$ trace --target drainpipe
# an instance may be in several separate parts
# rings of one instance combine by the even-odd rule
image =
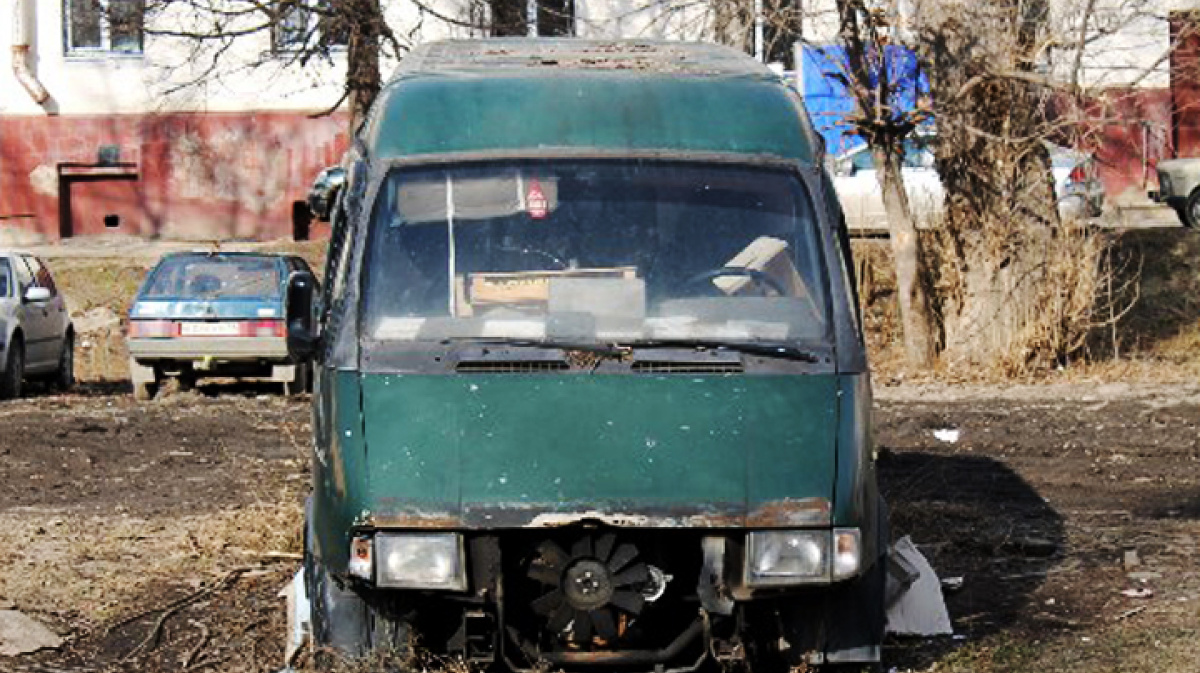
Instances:
[[[49,99],[49,93],[30,68],[29,63],[30,46],[28,34],[27,9],[27,0],[15,0],[14,7],[12,45],[12,64],[14,75],[37,104],[43,104]]]
[[[765,25],[763,0],[754,0],[753,7],[754,16],[753,33],[754,58],[761,63],[765,63],[764,44],[764,31]]]

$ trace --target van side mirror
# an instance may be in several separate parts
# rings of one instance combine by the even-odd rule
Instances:
[[[52,295],[50,289],[43,287],[34,286],[28,288],[24,295],[24,301],[28,303],[32,303],[48,301]]]
[[[340,166],[326,167],[316,177],[308,193],[307,202],[310,210],[317,219],[323,222],[330,221],[332,212],[338,193],[346,182],[346,170]]]
[[[315,318],[314,302],[316,297],[317,283],[314,275],[308,271],[294,271],[288,277],[286,287],[286,321],[287,333],[286,337],[288,352],[292,359],[298,362],[303,362],[312,359],[319,349],[320,341]]]

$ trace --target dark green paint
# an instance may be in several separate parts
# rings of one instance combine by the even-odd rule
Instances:
[[[381,110],[367,141],[373,157],[384,159],[441,153],[532,152],[545,148],[632,151],[661,151],[763,154],[812,164],[815,151],[805,130],[807,122],[800,99],[775,77],[755,75],[687,76],[614,72],[560,75],[535,74],[469,75],[414,75],[394,81],[381,96]]]
[[[315,412],[319,417],[314,424],[318,458],[314,461],[313,518],[317,521],[315,547],[318,554],[329,567],[343,569],[348,561],[349,543],[352,527],[362,514],[362,505],[369,496],[369,467],[366,461],[362,428],[360,375],[356,372],[325,369],[318,373],[314,391]]]
[[[506,506],[564,511],[595,510],[661,514],[673,507],[711,506],[715,510],[745,512],[772,501],[817,497],[833,500],[838,378],[834,375],[729,377],[690,377],[494,375],[462,376],[368,375],[362,383],[367,461],[364,473],[347,476],[353,481],[369,484],[358,506],[377,515],[424,512],[459,516],[473,509]]]

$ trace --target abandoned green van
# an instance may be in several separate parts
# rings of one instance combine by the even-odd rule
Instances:
[[[316,202],[329,205],[333,229],[323,294],[314,298],[310,278],[293,278],[289,337],[292,351],[315,360],[313,490],[307,512],[305,575],[317,644],[357,653],[418,643],[424,649],[517,671],[689,671],[714,663],[750,662],[764,668],[878,662],[884,623],[886,517],[878,494],[870,426],[871,392],[844,224],[823,165],[823,151],[800,98],[769,70],[734,50],[700,43],[503,39],[441,42],[414,49],[379,95],[341,169],[321,177]]]

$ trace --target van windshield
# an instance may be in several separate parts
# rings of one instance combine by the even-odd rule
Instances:
[[[378,340],[498,339],[611,343],[650,341],[780,342],[824,340],[828,333],[826,293],[813,206],[802,181],[788,171],[731,165],[635,161],[563,160],[394,170],[385,181],[374,206],[366,264],[365,337]]]

